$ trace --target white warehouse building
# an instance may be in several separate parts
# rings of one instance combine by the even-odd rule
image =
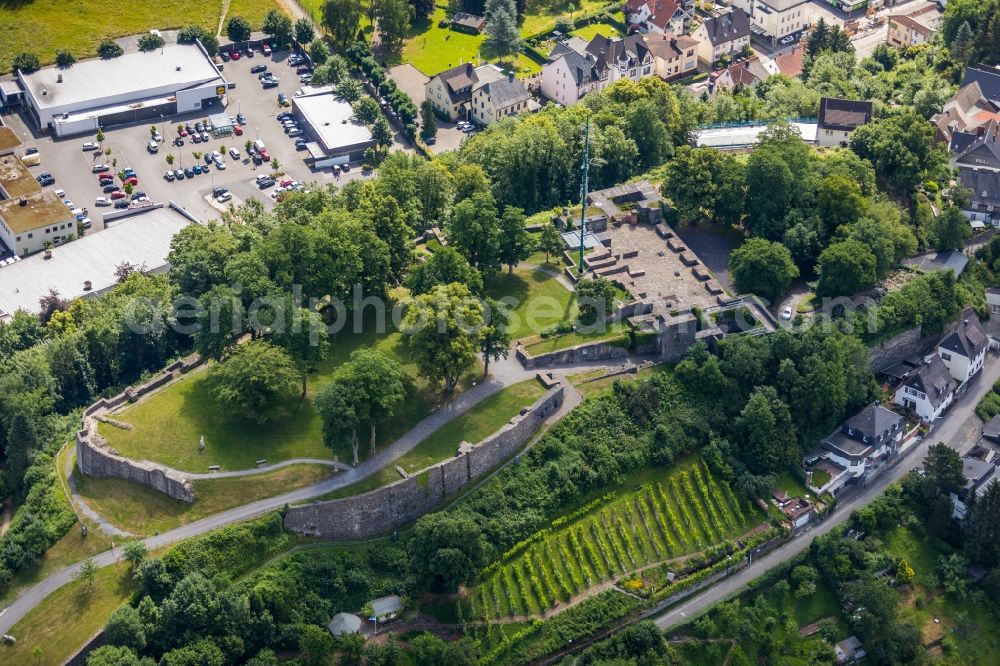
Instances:
[[[24,93],[24,105],[41,130],[51,130],[57,136],[91,133],[102,127],[154,119],[164,116],[218,107],[227,90],[227,84],[201,44],[191,44],[170,44],[150,52],[128,52],[117,58],[80,61],[69,67],[48,67],[29,74],[18,72],[17,76]]]

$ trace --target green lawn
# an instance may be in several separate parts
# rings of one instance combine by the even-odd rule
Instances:
[[[583,27],[573,31],[571,34],[589,42],[597,35],[601,35],[605,37],[615,37],[620,36],[620,32],[617,27],[608,23],[597,22]]]
[[[521,36],[529,36],[554,29],[557,18],[564,17],[574,19],[584,14],[596,13],[602,8],[611,4],[605,0],[581,0],[577,3],[566,0],[528,0],[525,18],[521,26]],[[613,7],[611,11],[616,11],[618,7]]]
[[[394,467],[399,466],[409,473],[416,472],[455,455],[460,443],[464,441],[475,443],[497,430],[520,412],[521,408],[529,406],[543,394],[544,390],[536,379],[530,379],[507,387],[484,400],[435,432],[394,463],[359,482],[325,495],[322,499],[330,499],[360,494],[397,481],[401,478]]]
[[[610,377],[601,377],[606,371],[602,370],[596,370],[569,376],[568,378],[581,394],[585,396],[610,388],[617,381],[635,381],[646,380],[657,374],[672,372],[672,366],[665,364],[659,364],[639,369],[635,374],[621,374]],[[602,378],[591,381],[584,381],[596,377]]]
[[[333,473],[333,469],[320,465],[300,464],[290,466],[271,472],[244,478],[228,478],[193,482],[197,499],[192,504],[173,499],[160,492],[126,480],[113,478],[96,478],[81,474],[76,475],[78,492],[91,507],[111,523],[133,534],[144,536],[169,530],[246,503],[276,495],[318,482]]]
[[[814,487],[821,489],[831,480],[830,474],[823,470],[819,469],[814,469],[812,472],[811,482]]]
[[[43,2],[7,2],[0,4],[0,73],[9,72],[12,57],[21,52],[35,53],[45,63],[53,62],[57,48],[67,49],[81,59],[95,55],[97,47],[102,40],[136,34],[155,28],[170,29],[196,24],[215,32],[219,23],[222,4],[183,0],[145,4],[101,2],[97,0],[47,0]],[[278,6],[276,0],[233,0],[229,13],[246,15],[256,29],[267,10]]]
[[[777,488],[783,490],[793,497],[803,497],[811,492],[788,470],[785,470],[776,475],[775,479]]]
[[[627,334],[628,326],[624,322],[614,321],[605,326],[592,331],[571,333],[543,338],[536,336],[525,340],[525,350],[532,355],[537,355],[565,349],[586,343],[615,340],[627,347],[629,343]]]
[[[17,644],[0,646],[0,663],[14,665],[59,666],[65,662],[86,642],[103,627],[110,613],[129,598],[135,589],[135,580],[129,567],[123,564],[100,569],[90,587],[79,581],[72,582],[55,591],[14,626],[9,633],[17,638]]]
[[[539,333],[542,329],[575,315],[575,301],[574,294],[565,288],[558,279],[545,271],[529,268],[517,268],[511,276],[504,272],[494,277],[488,285],[486,291],[488,296],[495,299],[512,298],[517,305],[511,309],[511,331],[512,339],[517,340]]]

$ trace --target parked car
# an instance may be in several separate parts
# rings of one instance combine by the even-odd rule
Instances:
[[[262,88],[265,89],[276,88],[279,84],[276,79],[267,79],[262,82]]]
[[[122,198],[115,202],[114,207],[118,209],[125,209],[129,207],[129,203],[127,199]]]
[[[196,144],[201,143],[201,138],[200,134],[196,133],[194,133],[190,135],[191,141]]]
[[[255,151],[251,153],[251,159],[255,165],[261,165],[264,161],[261,155]]]
[[[129,168],[125,168],[122,173],[127,177],[136,177],[136,173],[133,169]]]
[[[85,217],[78,221],[84,228],[85,229],[90,229],[92,226],[92,221],[89,217]]]
[[[100,207],[104,207],[112,205],[111,199],[102,196],[95,199],[95,206]]]
[[[241,126],[240,125],[236,125],[233,127],[233,131],[234,135],[238,136],[242,136],[244,132]]]
[[[273,78],[272,73],[265,68],[262,72],[258,74],[258,80],[263,82],[264,81]]]
[[[294,118],[294,114],[288,111],[284,111],[276,115],[276,119],[280,122]]]
[[[296,74],[302,75],[305,74],[310,73],[314,70],[308,65],[302,65],[296,68]]]
[[[109,183],[104,186],[102,191],[106,194],[115,192],[120,190],[119,186],[118,186],[113,183]]]
[[[94,142],[84,142],[82,146],[82,150],[86,152],[87,151],[95,151],[99,149],[99,145]]]
[[[311,82],[312,78],[312,74],[304,74],[300,76],[300,82],[304,84],[308,84]]]
[[[304,138],[298,138],[295,142],[295,147],[298,151],[299,150],[306,148],[307,142]]]
[[[790,34],[783,37],[779,40],[779,44],[785,45],[790,44],[795,41],[795,36]]]
[[[272,51],[268,43],[264,42],[261,46],[261,48],[263,55],[267,56],[271,56]]]
[[[106,164],[97,164],[92,167],[92,173],[99,173],[106,172],[110,171],[110,166]]]
[[[206,142],[210,141],[210,136],[207,131],[203,131],[201,135],[202,142]]]
[[[177,180],[183,180],[185,177],[185,172],[181,169],[179,168],[174,171],[174,175]]]
[[[245,114],[241,113],[238,113],[236,117],[239,125],[245,125],[247,124],[247,120]]]
[[[210,163],[212,161],[219,161],[222,157],[221,153],[217,150],[216,150],[206,155],[206,163]]]
[[[193,178],[195,174],[191,167],[188,167],[184,169],[184,175],[188,178]]]
[[[178,135],[182,137],[184,137],[188,135],[188,131],[186,130],[184,126],[179,126],[178,129]]]
[[[203,173],[208,173],[208,167],[207,165],[203,167],[200,165],[196,164],[192,166],[192,170],[195,175],[199,175]]]
[[[228,51],[221,51],[220,53],[220,57],[221,57],[223,61],[228,62],[230,61],[231,57]]]
[[[279,93],[277,99],[278,99],[278,103],[283,105],[287,103],[287,96],[283,93]]]
[[[157,142],[162,142],[163,138],[159,131],[158,131],[154,129],[151,134],[152,135],[152,139]]]
[[[174,141],[174,145],[179,147],[184,145],[185,143],[184,139],[182,137],[178,136],[179,137],[176,137]]]
[[[124,181],[124,183],[134,187],[138,184],[138,181],[136,177],[133,176],[128,178]]]
[[[200,121],[195,123],[195,131],[199,134],[205,130],[205,125],[201,122]]]
[[[250,73],[256,74],[267,71],[267,66],[264,64],[258,64],[250,68]]]
[[[29,147],[25,149],[24,156],[34,155],[39,153],[37,152],[39,152],[37,147]]]
[[[103,185],[114,182],[114,176],[109,173],[103,173],[99,179],[99,184]]]
[[[36,179],[40,186],[46,186],[55,184],[55,178],[51,174],[47,173],[41,173]]]
[[[110,193],[110,199],[115,200],[124,199],[126,196],[125,192],[121,190],[117,190]]]
[[[265,162],[269,162],[271,158],[270,157],[268,151],[265,149],[260,149],[259,152],[260,158]]]
[[[287,133],[289,137],[293,137],[300,136],[304,133],[303,132],[300,128],[296,127],[295,128],[291,128]]]
[[[220,159],[215,162],[217,169],[221,170],[225,170],[226,168],[226,163],[222,160]]]
[[[138,200],[146,197],[146,193],[143,191],[134,191],[131,195],[131,199],[134,200]]]
[[[241,159],[241,154],[239,150],[234,147],[231,147],[228,152],[231,158],[235,160]]]
[[[173,170],[166,170],[164,174],[164,179],[168,181],[173,181],[175,178],[175,174]]]
[[[235,61],[239,60],[241,56],[240,55],[239,51],[234,50],[231,54],[231,58],[234,62]]]
[[[781,313],[781,318],[785,320],[792,320],[792,307],[785,307]]]

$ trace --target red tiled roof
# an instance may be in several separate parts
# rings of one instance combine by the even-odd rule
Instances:
[[[805,47],[800,45],[789,51],[781,54],[774,59],[774,61],[780,72],[780,73],[793,78],[798,77],[802,74],[803,68],[803,59],[805,51]]]

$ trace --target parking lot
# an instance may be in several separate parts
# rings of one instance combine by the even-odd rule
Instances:
[[[83,143],[96,140],[92,134],[54,140],[50,137],[31,132],[21,117],[8,115],[3,119],[20,137],[25,147],[37,146],[42,157],[40,165],[30,169],[33,175],[48,171],[56,178],[54,189],[62,189],[78,207],[87,207],[94,224],[89,233],[102,230],[101,213],[115,210],[110,207],[94,207],[97,197],[106,196],[92,170],[94,164],[110,164],[115,173],[129,167],[136,172],[138,180],[135,190],[145,192],[152,202],[173,201],[201,220],[216,219],[222,210],[252,196],[259,198],[269,210],[275,203],[267,194],[272,188],[262,191],[253,182],[257,175],[272,171],[269,165],[255,166],[246,154],[245,141],[262,140],[286,177],[307,184],[343,183],[350,179],[365,177],[357,165],[338,179],[330,169],[315,171],[305,164],[306,150],[296,150],[294,139],[287,136],[275,116],[291,108],[278,105],[278,93],[284,93],[290,101],[301,85],[294,68],[285,62],[289,52],[278,52],[267,58],[258,51],[255,56],[225,63],[222,74],[237,87],[228,91],[228,106],[207,109],[201,113],[188,113],[165,117],[155,123],[163,138],[156,153],[150,153],[147,148],[151,136],[149,122],[106,128],[103,152],[82,150]],[[207,142],[195,144],[186,136],[183,147],[174,145],[178,123],[194,124],[220,111],[232,116],[242,113],[247,117],[242,136],[212,138]],[[226,154],[224,170],[206,164],[204,158],[196,159],[194,153],[226,152],[234,147],[241,153],[238,161]],[[204,174],[171,182],[163,178],[166,170],[193,166],[196,162],[207,168]],[[279,81],[279,87],[263,90],[256,74],[249,73],[252,66],[264,64]],[[222,186],[231,191],[233,199],[221,205],[211,198],[212,190]],[[167,155],[173,155],[173,166],[168,166]]]

